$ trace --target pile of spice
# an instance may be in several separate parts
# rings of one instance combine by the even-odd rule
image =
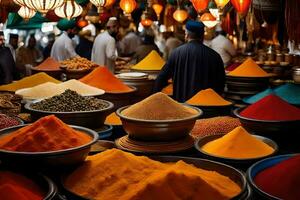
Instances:
[[[22,96],[14,94],[12,94],[8,92],[0,92],[0,113],[9,114],[16,114],[20,113],[21,109],[21,104]]]
[[[30,179],[22,175],[8,171],[0,171],[0,199],[3,200],[40,200],[44,199],[45,195],[45,192],[35,183]]]
[[[33,87],[47,82],[58,83],[60,83],[61,82],[55,79],[43,72],[41,72],[28,77],[26,77],[24,78],[15,82],[5,85],[0,86],[0,91],[12,91],[14,92],[20,89]]]
[[[121,119],[117,116],[115,112],[112,113],[108,116],[107,116],[105,121],[104,124],[111,125],[116,125],[114,126],[118,125],[122,125]]]
[[[274,89],[274,93],[278,96],[291,104],[298,105],[300,105],[300,85],[289,83],[282,85]]]
[[[217,117],[209,118],[205,119],[201,119],[197,120],[190,134],[194,137],[196,138],[205,136],[210,135],[225,134],[231,131],[237,127],[242,125],[241,124],[238,118],[234,118],[229,116],[219,116]]]
[[[241,192],[241,188],[229,178],[222,175],[214,171],[210,171],[197,168],[182,161],[167,164],[152,160],[144,156],[138,156],[115,149],[111,149],[93,156],[89,156],[83,165],[78,168],[71,174],[67,178],[64,185],[71,191],[88,199],[103,200],[121,199],[126,200],[181,199],[198,199],[201,195],[201,199],[230,199]]]
[[[171,96],[172,94],[173,96],[173,84],[169,84],[169,85],[164,88],[163,88],[161,92]]]
[[[72,148],[84,145],[90,142],[92,138],[88,135],[79,131],[77,131],[67,125],[53,115],[49,115],[40,119],[34,123],[19,129],[16,131],[2,137],[0,137],[0,149],[12,151],[25,152],[43,152],[61,150]]]
[[[209,142],[202,147],[202,150],[212,155],[217,156],[229,158],[240,159],[246,159],[257,158],[270,155],[274,152],[274,149],[265,143],[258,139],[257,139],[240,126],[233,130],[222,137],[213,141]]]
[[[300,120],[300,109],[296,107],[291,105],[277,96],[272,94],[270,94],[253,104],[249,106],[240,112],[240,115],[247,118],[260,120],[281,121]]]
[[[158,71],[162,69],[162,68],[165,64],[165,62],[158,53],[154,50],[150,52],[145,58],[135,65],[131,67],[131,69],[138,70],[154,71]]]
[[[159,92],[154,94],[135,104],[122,111],[121,115],[122,114],[127,117],[131,118],[147,120],[162,120],[179,119],[183,119],[188,118],[194,116],[198,114],[198,111],[197,111],[192,108],[183,105],[177,102],[164,93]]]
[[[300,155],[297,155],[285,160],[266,169],[260,172],[255,176],[254,180],[256,184],[261,190],[278,198],[286,200],[300,200],[300,192],[299,188],[300,182]]]
[[[253,59],[249,58],[247,58],[244,62],[235,69],[227,74],[227,75],[241,77],[268,77],[271,75],[266,72],[258,65],[256,63]]]
[[[103,100],[92,97],[85,97],[80,95],[74,91],[70,90],[66,90],[66,91],[59,95],[54,96],[48,99],[43,100],[39,102],[31,104],[31,108],[38,110],[44,111],[57,112],[67,112],[86,111],[101,110],[106,108],[110,105],[109,104]]]
[[[273,89],[269,88],[261,92],[249,97],[245,97],[243,100],[245,103],[252,104],[269,95],[274,93]]]
[[[99,66],[96,63],[92,62],[89,60],[85,58],[78,56],[75,57],[71,58],[60,62],[60,63],[64,69],[65,68],[67,71],[72,70],[91,70]]]
[[[49,57],[45,60],[39,65],[33,68],[33,69],[43,71],[58,71],[62,70],[60,68],[60,63],[51,57]]]
[[[0,114],[0,129],[8,128],[14,126],[16,126],[20,124],[20,123],[21,122],[16,119],[12,117],[8,116],[4,114]]]
[[[97,68],[92,71],[92,72],[80,79],[81,82],[94,87],[102,89],[106,92],[111,93],[121,93],[133,91],[133,89],[126,85],[120,80],[113,75],[106,67],[97,67]]]
[[[224,106],[231,105],[232,103],[224,99],[217,93],[212,89],[210,88],[203,90],[200,91],[191,98],[185,103],[187,103],[191,105],[204,106]]]
[[[79,81],[74,79],[61,83],[58,84],[49,82],[35,86],[35,87],[28,88],[16,91],[16,94],[22,95],[24,99],[40,99],[52,97],[52,96],[62,94],[65,90],[69,89],[75,91],[81,95],[86,96],[90,96],[101,95],[105,92],[103,90],[90,86]]]

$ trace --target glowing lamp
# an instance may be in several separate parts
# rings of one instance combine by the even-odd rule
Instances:
[[[135,0],[121,0],[120,2],[120,6],[123,11],[125,15],[130,15],[133,11],[136,8],[137,4]]]
[[[235,9],[239,14],[244,15],[246,14],[249,8],[251,1],[252,0],[230,0]]]
[[[25,6],[22,6],[18,11],[18,15],[20,16],[25,20],[23,21],[27,21],[31,18],[34,17],[34,16],[36,13],[37,12]]]
[[[185,21],[187,19],[188,15],[187,11],[182,9],[178,9],[173,13],[173,17],[177,22],[181,23]]]
[[[208,13],[204,13],[200,18],[200,19],[206,27],[211,28],[217,25],[218,23],[218,21],[216,19],[211,13],[207,12]]]
[[[191,0],[191,3],[192,1],[193,6],[198,13],[200,13],[204,11],[207,7],[209,2],[209,0]]]
[[[75,2],[75,0],[65,0],[63,5],[60,6],[55,9],[54,11],[56,15],[62,18],[67,18],[69,21],[72,18],[79,16],[82,12],[83,11],[82,7]]]

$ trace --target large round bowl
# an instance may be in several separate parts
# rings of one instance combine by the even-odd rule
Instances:
[[[255,182],[254,181],[255,176],[260,172],[281,162],[291,157],[297,155],[295,154],[288,154],[286,155],[281,155],[268,158],[267,158],[256,163],[251,166],[247,171],[247,179],[253,191],[253,199],[268,200],[280,200],[280,198],[278,198],[272,195],[265,192],[257,186]]]
[[[263,120],[253,119],[241,116],[240,113],[246,108],[238,108],[233,111],[235,116],[239,118],[241,123],[244,128],[250,132],[270,138],[276,141],[280,147],[288,148],[288,150],[292,150],[294,152],[300,150],[300,146],[298,144],[297,134],[294,134],[299,132],[300,128],[300,120],[284,121],[279,121]]]
[[[194,158],[181,157],[175,156],[152,156],[151,159],[166,163],[173,162],[173,163],[178,161],[181,160],[196,167],[206,170],[213,171],[215,171],[219,173],[224,176],[228,177],[237,184],[241,188],[241,192],[231,199],[232,200],[248,200],[252,193],[249,187],[248,186],[246,179],[242,172],[230,166],[221,163],[208,160],[204,159]],[[68,190],[69,189],[64,186],[64,181],[66,177],[62,177],[62,185],[63,185],[67,195],[70,199],[81,200],[86,200],[86,198],[79,196]],[[223,186],[226,187],[226,185]]]
[[[186,105],[187,106],[194,109],[199,113],[191,117],[183,119],[165,120],[146,120],[131,118],[127,117],[122,114],[122,111],[128,108],[129,106],[124,107],[117,109],[116,113],[121,119],[123,127],[131,139],[139,140],[144,141],[172,141],[181,139],[187,137],[194,126],[196,119],[204,113],[199,109],[195,107]]]
[[[31,105],[40,101],[35,101],[26,103],[25,105],[25,109],[29,111],[31,115],[31,117],[33,121],[38,120],[38,119],[48,115],[54,115],[58,118],[60,119],[67,124],[69,124],[86,127],[91,128],[97,128],[103,126],[104,122],[106,118],[110,113],[114,106],[114,104],[108,101],[102,100],[108,104],[109,105],[105,108],[100,110],[87,111],[65,112],[58,112],[44,111],[38,110],[31,108]]]
[[[0,160],[5,164],[16,166],[19,166],[31,168],[31,167],[36,168],[47,167],[47,168],[51,166],[56,167],[66,167],[75,165],[83,162],[90,151],[90,147],[98,140],[98,135],[95,131],[79,126],[69,125],[74,129],[83,133],[91,137],[91,141],[84,145],[72,148],[62,150],[43,152],[22,152],[12,151],[0,149]],[[23,127],[28,125],[21,125],[10,128],[4,129],[0,131],[0,138],[5,135],[7,135]]]
[[[213,155],[203,150],[202,147],[206,144],[210,142],[220,138],[224,136],[224,134],[219,134],[221,135],[211,135],[200,138],[195,141],[195,147],[201,154],[203,156],[208,159],[228,164],[234,166],[235,166],[241,169],[246,169],[251,165],[256,162],[260,160],[271,156],[277,153],[278,151],[278,146],[275,142],[268,138],[256,135],[253,135],[255,138],[260,140],[268,145],[274,149],[274,152],[266,156],[260,156],[262,157],[244,159],[230,158],[219,156]]]

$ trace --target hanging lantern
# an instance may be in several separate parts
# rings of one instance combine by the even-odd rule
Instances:
[[[230,0],[235,9],[239,14],[244,15],[246,14],[249,8],[251,1],[252,0]]]
[[[152,25],[153,22],[150,18],[147,10],[145,11],[144,11],[141,17],[141,23],[144,27],[148,27]]]
[[[223,9],[221,8],[225,8],[223,7],[230,1],[228,0],[215,0],[215,2],[217,5],[217,7]]]
[[[69,21],[72,18],[79,16],[82,12],[83,8],[74,1],[76,0],[64,0],[64,4],[58,7],[54,10],[56,15],[62,18],[67,18]]]
[[[209,12],[205,13],[200,17],[200,19],[206,27],[211,28],[217,25],[218,23],[218,22],[214,16]]]
[[[189,0],[192,2],[193,6],[198,13],[200,13],[204,11],[207,7],[209,2],[209,0]]]
[[[36,14],[36,11],[33,10],[25,6],[22,6],[18,11],[18,15],[20,16],[25,20],[23,21],[27,21],[31,18]]]
[[[24,1],[28,7],[43,14],[44,15],[50,10],[52,10],[60,6],[64,3],[64,0],[24,0]]]
[[[187,11],[183,9],[178,8],[173,14],[173,18],[178,22],[181,23],[185,21],[187,19],[188,15]]]
[[[161,4],[155,3],[157,4],[153,4],[152,7],[156,14],[157,16],[158,21],[160,17],[160,15],[161,11],[162,13],[163,7]]]
[[[215,2],[214,1],[210,1],[208,5],[209,12],[218,20],[219,20],[220,13],[219,12],[219,8],[217,8],[217,6]]]
[[[120,2],[120,6],[123,11],[126,16],[127,14],[127,16],[131,14],[131,11],[132,13],[135,8],[136,8],[137,4],[135,0],[121,0]]]
[[[104,7],[109,7],[115,3],[115,0],[106,0],[106,3]]]
[[[90,0],[91,3],[95,5],[98,9],[98,13],[103,13],[104,11],[104,7],[106,4],[106,0]]]

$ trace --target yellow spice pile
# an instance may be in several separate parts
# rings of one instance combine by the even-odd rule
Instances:
[[[229,199],[239,194],[241,190],[239,186],[230,179],[214,171],[209,171],[197,168],[182,161],[167,164],[155,161],[143,156],[138,156],[115,149],[111,149],[87,158],[86,162],[68,176],[65,182],[65,186],[71,191],[79,195],[89,199],[100,200],[157,200],[186,199],[190,200],[203,199],[219,199],[217,200]]]

